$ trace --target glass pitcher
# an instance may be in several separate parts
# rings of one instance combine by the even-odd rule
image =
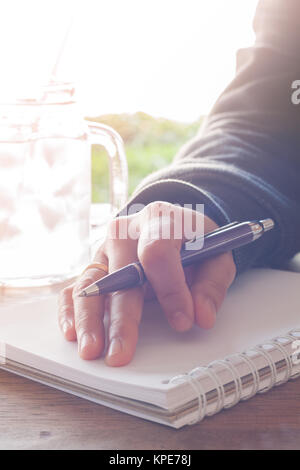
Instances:
[[[91,261],[90,227],[91,189],[91,144],[101,145],[106,151],[109,161],[109,177],[110,205],[109,210],[110,218],[125,203],[127,195],[127,165],[122,140],[118,133],[108,126],[94,122],[84,121],[74,97],[74,86],[70,83],[50,83],[42,92],[39,97],[19,100],[13,103],[0,104],[0,285],[10,287],[23,287],[47,285],[62,282],[75,276]],[[107,223],[107,211],[98,223]]]

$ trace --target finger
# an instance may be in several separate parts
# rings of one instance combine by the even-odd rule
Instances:
[[[142,223],[141,233],[138,244],[138,255],[147,277],[152,287],[161,306],[164,311],[171,326],[178,331],[185,331],[192,327],[194,320],[194,314],[193,301],[188,287],[186,283],[185,276],[181,262],[180,254],[183,238],[175,237],[175,228],[174,221],[178,215],[181,219],[182,208],[173,206],[174,216],[170,216],[168,212],[168,206],[164,203],[155,203],[154,210],[150,206],[145,212],[144,219]],[[168,227],[170,229],[167,238],[161,231]],[[157,216],[155,213],[157,208]]]
[[[78,351],[80,356],[84,359],[94,359],[100,356],[104,350],[105,342],[105,338],[103,321],[105,296],[81,297],[77,296],[84,288],[105,276],[107,273],[96,268],[88,268],[77,281],[73,290],[73,297],[75,326],[78,343]],[[95,261],[107,265],[107,259],[100,248],[95,258]]]
[[[147,277],[163,310],[164,311],[171,326],[179,331],[184,331],[189,329],[193,325],[194,317],[193,304],[191,295],[185,280],[185,277],[180,258],[180,249],[166,240],[160,240],[144,246],[141,242],[139,249],[139,257]]]
[[[62,332],[66,340],[71,341],[76,341],[76,334],[74,318],[74,313],[73,300],[72,296],[74,283],[73,285],[67,287],[61,291],[59,298],[58,321]]]
[[[121,366],[130,362],[134,355],[138,338],[138,329],[142,313],[144,293],[142,287],[138,287],[122,291],[115,292],[110,296],[109,307],[110,314],[109,337],[109,345],[106,357],[106,363],[110,366]],[[128,239],[126,240],[118,240],[110,243],[106,252],[109,259],[110,272],[117,270],[124,266],[137,260],[137,241]]]
[[[206,261],[197,267],[195,274],[194,281],[191,287],[191,291],[194,303],[195,319],[196,323],[202,328],[211,328],[215,322],[217,312],[222,304],[228,288],[229,288],[235,277],[236,269],[231,252],[228,252]]]
[[[109,346],[106,358],[106,363],[110,366],[122,366],[128,364],[132,359],[135,352],[138,339],[138,329],[141,318],[143,305],[143,290],[140,288],[134,288],[129,290],[113,293],[110,300],[110,316],[109,339]]]

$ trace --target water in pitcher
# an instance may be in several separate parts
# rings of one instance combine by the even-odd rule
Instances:
[[[44,276],[45,283],[67,278],[90,261],[89,237],[90,183],[90,159],[88,145],[84,137],[74,138],[40,138],[40,139],[24,142],[1,143],[0,160],[0,279],[4,284],[13,282],[18,286],[18,279],[25,286],[27,277],[29,286],[33,284],[33,278],[37,279],[39,285]]]

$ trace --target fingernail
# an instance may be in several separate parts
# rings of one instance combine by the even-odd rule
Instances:
[[[176,328],[182,329],[186,329],[190,327],[191,322],[190,319],[182,312],[178,311],[174,313],[173,313],[171,317],[172,322]]]
[[[112,356],[118,354],[122,351],[122,344],[120,339],[116,338],[114,340],[113,338],[110,344],[108,352],[108,356]]]
[[[96,339],[95,338],[92,334],[88,333],[85,333],[81,336],[80,341],[80,350],[83,351],[86,347],[91,345],[95,343]]]
[[[214,326],[216,319],[216,315],[217,311],[215,303],[209,298],[208,297],[205,301],[204,306],[204,314],[203,318],[204,324],[202,325],[206,328],[210,328]]]
[[[215,317],[217,312],[215,303],[212,301],[210,297],[207,297],[205,303],[205,308],[210,312],[213,317]]]

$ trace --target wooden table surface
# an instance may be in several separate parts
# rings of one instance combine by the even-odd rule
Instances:
[[[300,378],[273,389],[265,394],[258,395],[246,402],[241,403],[229,410],[224,411],[197,424],[177,430],[128,415],[87,401],[33,382],[0,370],[0,449],[138,449],[176,449],[300,449]]]

